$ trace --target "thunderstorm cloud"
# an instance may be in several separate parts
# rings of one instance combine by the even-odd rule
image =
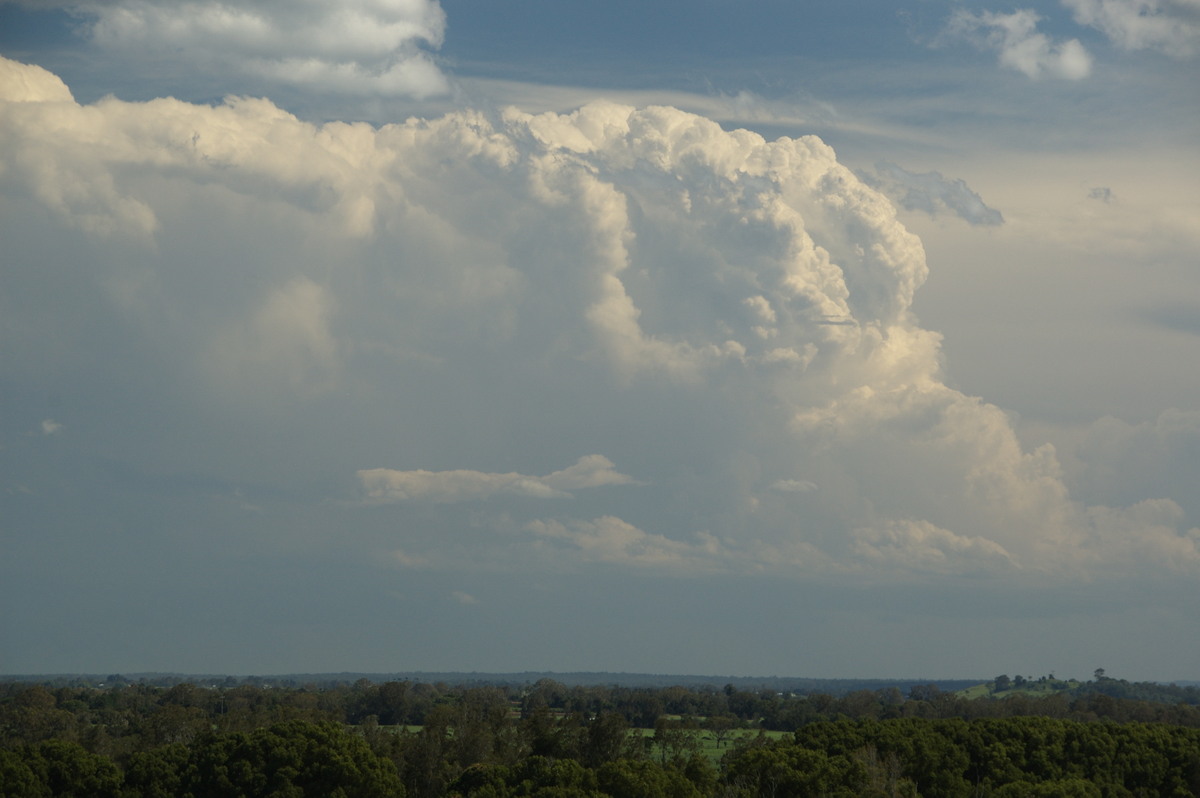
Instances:
[[[672,108],[593,103],[569,114],[462,111],[390,125],[303,122],[264,99],[232,98],[214,107],[178,101],[76,103],[63,82],[41,68],[0,60],[0,228],[18,277],[0,299],[6,337],[7,378],[116,409],[108,434],[148,471],[212,471],[231,481],[304,481],[344,500],[354,478],[372,513],[418,513],[427,536],[397,541],[388,557],[406,566],[439,567],[439,546],[454,543],[456,568],[532,561],[660,568],[680,573],[740,572],[923,575],[1023,574],[1054,579],[1172,570],[1200,574],[1200,535],[1174,500],[1132,495],[1118,508],[1072,496],[1053,446],[1024,447],[1002,409],[947,385],[939,335],[921,326],[911,305],[928,272],[922,242],[898,221],[893,203],[839,162],[833,150],[816,137],[768,139]],[[1074,50],[1033,39],[1032,22],[977,16],[973,21],[1026,74],[1086,75],[1086,61]],[[1000,220],[964,183],[890,169],[913,198],[985,225]],[[1147,438],[1176,458],[1167,427],[1196,431],[1190,415],[1148,429],[1113,425],[1091,445],[1118,469],[1134,441]],[[178,41],[199,47],[212,26],[236,27],[255,48],[269,48],[252,18],[211,16],[212,7],[192,3]],[[390,3],[397,31],[377,46],[380,58],[412,38],[437,40],[434,6]],[[340,20],[326,41],[308,21],[312,51],[331,64],[360,54],[341,50],[353,20]],[[104,5],[96,35],[134,42],[115,5]],[[54,319],[33,299],[58,293]],[[95,361],[123,364],[112,374],[97,372]]]

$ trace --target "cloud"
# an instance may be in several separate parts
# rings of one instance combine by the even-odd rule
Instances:
[[[329,328],[329,320],[333,310],[333,302],[327,290],[306,277],[298,277],[271,291],[247,318],[218,332],[212,343],[209,359],[215,378],[230,385],[243,386],[255,382],[275,383],[287,390],[323,390],[333,386],[337,364],[337,345]]]
[[[978,14],[959,9],[952,17],[948,29],[950,35],[968,39],[981,48],[998,51],[1001,65],[1020,71],[1031,79],[1045,76],[1078,81],[1091,73],[1091,57],[1077,38],[1055,43],[1047,36],[1036,31],[1040,16],[1032,10],[1021,9],[1008,14],[983,11]]]
[[[1200,306],[1177,302],[1168,302],[1144,310],[1137,314],[1140,320],[1165,329],[1192,335],[1200,336]]]
[[[1200,500],[1195,492],[1196,476],[1200,469],[1200,412],[1173,409],[1162,412],[1157,418],[1135,424],[1111,417],[1100,419],[1089,426],[1072,453],[1077,464],[1070,475],[1073,485],[1082,498],[1098,503],[1135,504],[1152,492],[1159,498],[1171,500],[1186,511],[1188,525],[1200,526]],[[1195,331],[1200,334],[1200,323]]]
[[[86,29],[92,41],[120,57],[147,59],[158,56],[203,67],[209,74],[230,73],[257,76],[279,83],[299,85],[310,91],[359,95],[427,97],[448,92],[448,81],[425,48],[442,45],[446,18],[437,0],[352,0],[334,3],[299,0],[285,3],[262,0],[232,4],[210,0],[167,2],[160,0],[83,0],[59,3],[90,22]]]
[[[772,490],[785,493],[806,493],[817,490],[818,486],[813,482],[805,480],[784,479],[775,481],[771,486]]]
[[[464,470],[434,472],[426,471],[399,471],[381,468],[360,470],[356,473],[367,498],[379,502],[426,501],[445,503],[482,500],[498,494],[516,495],[534,498],[563,498],[571,495],[568,491],[608,485],[630,484],[633,479],[616,471],[612,462],[600,455],[590,455],[582,458],[570,467],[543,477],[527,476],[515,473],[488,473]]]
[[[66,428],[62,424],[50,419],[44,419],[40,425],[42,433],[45,435],[53,435],[61,433]]]
[[[106,431],[117,451],[148,473],[210,472],[230,481],[261,480],[339,495],[350,472],[368,501],[337,505],[359,524],[391,524],[375,541],[401,566],[530,568],[528,553],[629,566],[858,578],[1003,571],[1048,580],[1144,573],[1171,551],[1185,573],[1194,573],[1189,499],[1131,490],[1118,501],[1069,491],[1054,447],[1025,448],[1003,410],[946,384],[940,335],[921,326],[911,306],[928,273],[922,242],[899,222],[894,204],[854,174],[817,137],[767,139],[673,108],[594,103],[567,114],[463,111],[386,126],[304,123],[265,100],[232,99],[213,107],[174,101],[77,103],[45,70],[0,61],[11,80],[0,84],[0,234],[19,280],[0,300],[5,329],[45,331],[5,337],[2,379],[35,395],[95,395],[87,428]],[[401,458],[405,464],[513,462],[512,471],[356,469]],[[944,178],[927,180],[928,201],[955,208],[973,195]],[[486,503],[494,497],[566,498],[571,513],[548,520],[541,502]],[[587,489],[634,482],[629,473],[647,480],[637,492]],[[539,477],[540,463],[572,463]]]
[[[876,174],[867,176],[868,181],[907,209],[923,211],[931,216],[949,212],[974,225],[993,226],[1004,224],[1001,212],[986,205],[978,194],[970,189],[962,179],[947,179],[938,172],[914,173],[888,162],[876,163]]]
[[[701,534],[697,543],[688,543],[645,532],[616,517],[607,516],[590,521],[575,520],[567,522],[538,520],[530,523],[527,529],[542,540],[565,545],[575,550],[583,561],[615,564],[666,571],[686,572],[707,571],[726,567],[720,562],[728,555],[714,536]]]
[[[1120,47],[1127,50],[1153,49],[1178,58],[1189,57],[1200,51],[1200,5],[1193,0],[1061,0],[1072,11],[1076,22],[1099,30]]]
[[[880,527],[855,530],[855,552],[871,563],[892,569],[899,565],[918,571],[927,571],[935,573],[1006,572],[1018,567],[1013,557],[1001,546],[987,538],[961,536],[925,521],[912,521],[894,520]]]
[[[415,555],[400,549],[395,549],[390,554],[390,558],[396,563],[405,568],[423,568],[427,567],[431,564],[429,559],[420,555]]]
[[[38,66],[22,64],[12,60],[0,58],[0,87],[3,91],[2,100],[9,102],[60,102],[73,103],[74,99],[69,89],[58,76]]]

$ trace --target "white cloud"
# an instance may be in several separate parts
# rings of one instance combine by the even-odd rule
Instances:
[[[172,60],[202,65],[209,73],[231,71],[264,76],[273,81],[300,85],[310,90],[368,95],[425,97],[448,92],[449,82],[423,47],[440,47],[445,32],[445,16],[437,0],[345,0],[338,2],[254,0],[233,4],[210,0],[167,2],[160,0],[118,0],[114,2],[81,1],[61,3],[77,14],[92,20],[88,30],[93,41],[118,56],[142,58],[168,54]]]
[[[629,484],[633,482],[632,478],[616,471],[613,463],[601,455],[589,455],[579,459],[575,464],[541,478],[542,482],[558,490],[567,491],[609,485]]]
[[[1118,511],[1101,505],[1088,508],[1089,521],[1097,533],[1082,552],[1089,573],[1102,573],[1123,570],[1127,572],[1140,572],[1147,577],[1156,574],[1195,574],[1200,566],[1200,528],[1181,528],[1185,516],[1179,505],[1169,499],[1149,499]],[[1124,561],[1124,568],[1118,569],[1113,566]]]
[[[1029,9],[1021,9],[1008,14],[984,11],[976,14],[961,9],[952,16],[948,30],[951,35],[968,38],[981,47],[998,51],[1000,64],[1019,71],[1031,78],[1046,76],[1078,81],[1091,73],[1091,57],[1077,38],[1055,43],[1046,35],[1037,31],[1040,15]]]
[[[356,472],[367,502],[448,505],[505,495],[549,499],[646,478],[639,491],[589,491],[575,500],[585,520],[531,518],[529,506],[512,506],[508,529],[529,529],[547,547],[604,562],[691,569],[773,569],[778,573],[861,572],[866,562],[903,573],[972,573],[1004,566],[1049,578],[1135,572],[1187,548],[1194,523],[1143,500],[1179,498],[1139,494],[1111,508],[1070,495],[1054,448],[1023,448],[1003,410],[945,384],[940,335],[919,326],[912,300],[928,274],[922,242],[898,221],[893,204],[839,163],[832,149],[815,137],[771,140],[672,108],[592,104],[569,114],[465,111],[387,126],[303,123],[264,100],[231,100],[215,108],[167,100],[78,104],[41,70],[0,61],[14,80],[0,109],[0,234],[23,259],[21,291],[0,296],[0,317],[14,329],[43,329],[47,313],[58,322],[53,336],[6,336],[5,379],[84,393],[97,373],[62,354],[83,350],[147,377],[163,413],[193,422],[160,425],[173,439],[146,438],[124,406],[140,396],[114,379],[111,424],[172,474],[205,462],[218,473],[341,476],[364,462],[514,462],[513,472],[369,469]],[[392,558],[401,565],[497,560],[498,536],[460,530],[503,525],[480,507],[392,508],[425,514],[430,541],[414,540]],[[452,557],[440,557],[438,530],[476,535]],[[595,454],[541,477],[527,463],[563,462],[600,449],[623,466]],[[58,286],[81,286],[68,304],[57,295]]]
[[[688,543],[645,532],[616,517],[606,516],[591,521],[575,520],[566,522],[537,520],[530,523],[528,529],[540,539],[568,545],[575,550],[583,561],[608,563],[667,571],[691,572],[710,571],[727,567],[722,561],[728,554],[714,536],[701,534],[696,543]]]
[[[216,333],[208,357],[216,380],[231,386],[244,386],[258,382],[268,382],[290,391],[318,391],[334,387],[337,368],[337,345],[329,327],[334,304],[327,289],[304,277],[299,277],[272,291],[242,323],[228,325]]]
[[[43,435],[54,435],[62,432],[66,428],[62,424],[51,419],[46,419],[40,424]]]
[[[1004,223],[1003,215],[997,210],[986,205],[978,194],[971,190],[962,179],[948,179],[938,172],[914,173],[888,161],[876,164],[876,174],[867,176],[869,182],[874,185],[906,209],[923,211],[931,216],[949,212],[974,225],[994,226]]]
[[[367,498],[379,502],[422,501],[449,503],[480,500],[499,494],[517,495],[533,498],[563,498],[571,495],[568,491],[608,485],[629,484],[633,479],[616,471],[612,462],[600,455],[588,455],[570,467],[543,477],[528,476],[516,473],[489,473],[466,470],[433,472],[421,470],[401,471],[382,468],[359,470],[357,475]]]
[[[925,521],[908,521],[898,520],[889,522],[879,527],[856,530],[854,550],[868,562],[891,570],[898,566],[915,570],[937,573],[1006,572],[1018,567],[1016,561],[1002,546],[986,538],[961,536]]]
[[[396,563],[405,568],[423,568],[428,567],[431,563],[427,557],[413,554],[401,549],[395,549],[390,554],[390,558]]]
[[[817,490],[818,486],[813,482],[805,480],[786,479],[773,482],[770,489],[785,493],[806,493]]]
[[[1120,47],[1127,50],[1154,49],[1178,58],[1189,57],[1200,51],[1200,4],[1194,0],[1062,0],[1063,4],[1072,10],[1076,21],[1099,30]]]
[[[9,102],[58,102],[73,103],[74,99],[69,89],[58,76],[38,66],[22,64],[12,60],[0,58],[0,99]]]
[[[1084,435],[1073,448],[1070,480],[1080,495],[1096,503],[1135,504],[1153,492],[1159,498],[1172,500],[1186,510],[1190,524],[1200,525],[1200,497],[1196,492],[1197,478],[1200,473],[1200,411],[1183,411],[1173,409],[1162,412],[1157,418],[1135,424],[1111,417],[1101,419],[1088,426]]]

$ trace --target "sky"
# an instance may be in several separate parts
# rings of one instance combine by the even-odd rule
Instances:
[[[530,671],[602,671],[840,678],[989,678],[998,674],[1200,680],[1200,6],[1197,0],[851,0],[522,0],[441,0],[0,0],[0,673]]]

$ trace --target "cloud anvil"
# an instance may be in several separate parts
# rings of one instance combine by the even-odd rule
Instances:
[[[440,3],[424,0],[337,3],[61,2],[40,11],[0,0],[5,19],[71,17],[97,62],[195,68],[196,83],[146,68],[142,91],[108,94],[85,76],[0,57],[0,514],[3,602],[37,605],[27,617],[4,618],[0,668],[35,669],[59,661],[42,628],[83,640],[108,617],[162,617],[159,638],[182,616],[197,622],[196,652],[226,633],[193,608],[215,606],[244,640],[286,651],[369,648],[378,668],[404,644],[445,658],[409,666],[689,669],[681,652],[713,657],[693,669],[795,672],[804,650],[838,651],[839,669],[885,639],[927,664],[926,648],[978,649],[978,619],[1001,618],[993,653],[1034,623],[1043,641],[1120,616],[1129,630],[1196,627],[1178,601],[1200,578],[1200,506],[1195,487],[1200,413],[1186,402],[1194,370],[1175,367],[1172,394],[1152,397],[1162,379],[1116,385],[1096,363],[1152,364],[1148,340],[1184,353],[1194,341],[1187,263],[1200,234],[1176,177],[1149,177],[1151,146],[1099,124],[1041,125],[1035,116],[1112,110],[1097,84],[1122,59],[1190,59],[1195,36],[1178,4],[1145,1],[1136,19],[1118,3],[1078,0],[1003,11],[943,9],[933,34],[909,17],[906,43],[917,61],[855,72],[803,25],[792,26],[813,51],[797,57],[761,29],[762,61],[735,64],[703,92],[668,55],[640,54],[647,77],[610,90],[579,60],[530,55],[527,74],[463,55]],[[1193,167],[1173,140],[1193,112],[1176,107],[1162,121],[1166,172]],[[749,4],[740,14],[821,15],[811,4]],[[593,661],[607,641],[652,653]],[[751,79],[771,59],[809,80],[779,76]],[[446,6],[470,42],[472,13]],[[863,42],[891,31],[867,13]],[[1040,400],[1070,421],[1025,415]],[[771,665],[755,665],[756,641],[770,639]],[[1032,130],[1039,155],[1008,146]],[[1139,400],[1134,404],[1102,401],[1114,386]],[[561,86],[536,71],[562,61]],[[481,662],[482,651],[510,652],[507,661]],[[1139,272],[1174,275],[1162,289]],[[1127,160],[1108,158],[1121,134]],[[1085,133],[1075,152],[1053,150]]]

